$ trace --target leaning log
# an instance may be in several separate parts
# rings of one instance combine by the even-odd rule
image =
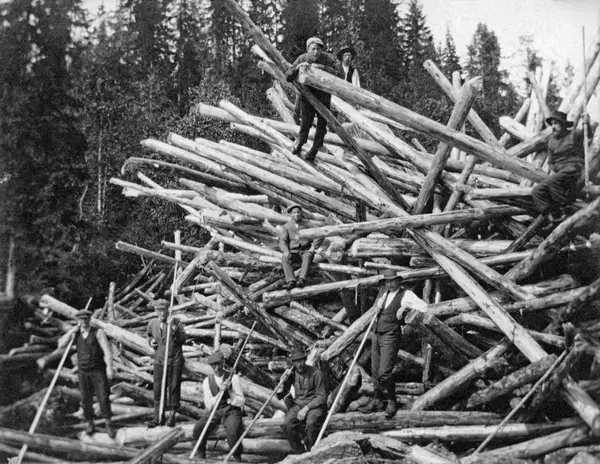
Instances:
[[[157,441],[151,446],[139,454],[134,458],[130,460],[128,464],[150,464],[160,457],[167,451],[177,444],[177,443],[184,433],[180,426],[174,429],[173,429],[163,437]]]

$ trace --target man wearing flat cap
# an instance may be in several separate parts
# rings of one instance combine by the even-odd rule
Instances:
[[[345,81],[349,82],[358,87],[361,87],[360,81],[359,74],[357,70],[352,63],[356,56],[356,52],[354,48],[350,46],[346,46],[338,51],[337,56],[342,64],[342,76]]]
[[[300,155],[302,147],[308,139],[309,132],[316,114],[317,117],[317,125],[313,144],[306,156],[306,161],[314,161],[319,149],[323,146],[326,130],[326,121],[322,115],[318,113],[311,103],[305,97],[301,95],[298,100],[300,109],[301,121],[299,135],[294,145],[292,152],[296,155]],[[307,40],[307,53],[302,54],[295,60],[290,69],[286,74],[286,81],[291,82],[297,77],[300,64],[307,63],[331,73],[337,76],[340,75],[340,70],[339,65],[335,57],[330,54],[323,51],[325,45],[319,37],[312,37]],[[313,87],[307,86],[314,96],[329,109],[331,100],[331,94]]]
[[[284,398],[285,394],[293,388],[294,402],[286,414],[282,427],[285,435],[292,449],[292,454],[303,454],[306,450],[301,438],[305,437],[306,447],[309,451],[315,443],[327,413],[327,390],[323,372],[318,368],[306,364],[307,353],[302,348],[294,348],[290,358],[294,369],[292,373],[276,393],[279,399]]]
[[[581,187],[577,184],[584,165],[583,150],[583,143],[578,143],[572,131],[573,122],[567,120],[566,113],[556,110],[545,122],[552,127],[552,136],[547,144],[549,176],[533,188],[532,195],[536,208],[539,213],[547,215],[552,221],[553,215],[559,209],[572,203],[576,198]],[[587,116],[583,123],[590,125]]]
[[[296,286],[300,287],[304,286],[316,251],[322,243],[323,239],[310,240],[300,238],[299,231],[308,227],[303,217],[303,210],[301,205],[295,203],[288,206],[286,210],[291,217],[285,225],[281,226],[279,239],[280,249],[282,253],[282,266],[286,280],[286,287],[289,291]],[[297,264],[302,262],[298,281],[295,280],[293,264]]]
[[[164,373],[164,363],[167,362],[167,374],[164,404],[164,410],[171,410],[165,425],[173,427],[175,424],[177,410],[180,406],[181,385],[184,360],[182,347],[188,337],[178,318],[172,318],[170,325],[171,331],[169,337],[168,358],[165,362],[165,355],[167,343],[168,312],[169,303],[164,299],[158,299],[152,303],[157,315],[156,319],[149,321],[147,329],[147,336],[149,344],[155,349],[153,381],[154,401],[154,417],[148,424],[149,428],[164,424],[164,417],[160,417],[160,408],[162,389],[162,381]]]
[[[203,384],[204,403],[207,413],[195,425],[193,431],[193,439],[197,441],[207,423],[210,413],[215,407],[217,397],[220,391],[224,392],[209,426],[207,432],[215,429],[220,424],[224,426],[228,444],[230,449],[235,445],[243,433],[242,409],[245,402],[245,397],[238,374],[231,375],[225,368],[225,361],[224,356],[220,351],[216,352],[208,357],[207,361],[215,373],[204,379]],[[198,457],[203,460],[206,456],[207,433],[198,447]],[[240,444],[231,459],[236,462],[241,462],[242,447]]]
[[[76,347],[79,385],[84,419],[89,423],[85,433],[92,435],[95,431],[93,404],[94,393],[98,399],[101,413],[106,422],[106,431],[111,438],[116,437],[116,431],[111,421],[110,389],[109,380],[113,378],[112,359],[110,346],[105,333],[101,328],[91,327],[91,320],[92,312],[88,310],[81,310],[76,313],[78,324],[66,333],[58,342],[58,348],[64,348],[72,337],[75,337],[74,343]]]
[[[408,310],[427,311],[427,304],[411,291],[401,285],[395,271],[386,269],[383,273],[384,280],[374,304],[378,308],[371,338],[371,373],[374,383],[374,395],[370,403],[366,407],[360,408],[361,412],[375,412],[383,410],[383,398],[387,399],[387,406],[385,410],[385,415],[390,418],[396,414],[397,408],[393,370],[396,363],[399,344],[402,334],[402,325]]]

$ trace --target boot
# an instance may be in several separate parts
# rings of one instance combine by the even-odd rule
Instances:
[[[392,381],[387,387],[387,406],[385,410],[385,415],[388,419],[394,417],[397,411],[397,405],[395,393],[395,384]]]
[[[176,422],[176,413],[177,409],[173,409],[170,414],[166,422],[166,426],[170,427],[174,427]]]
[[[107,419],[106,424],[106,431],[108,435],[111,439],[114,439],[116,436],[116,431],[111,421]]]
[[[92,421],[88,421],[88,425],[85,431],[86,434],[91,436],[91,435],[95,433],[95,425],[93,419]]]
[[[315,143],[307,153],[304,159],[308,162],[314,162],[315,159],[319,149],[322,146],[317,146]]]
[[[161,423],[163,422],[159,417],[159,407],[155,407],[153,419],[148,422],[147,425],[150,429],[163,424]]]
[[[359,408],[359,411],[363,413],[368,413],[379,412],[383,410],[383,403],[381,399],[381,392],[376,391],[373,397],[369,403],[363,407]]]

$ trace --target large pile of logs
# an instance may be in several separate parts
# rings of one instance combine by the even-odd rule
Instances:
[[[193,421],[205,413],[200,381],[212,371],[204,359],[218,348],[234,358],[254,321],[258,322],[239,365],[246,400],[246,425],[270,397],[294,345],[310,351],[309,362],[325,369],[333,387],[341,382],[375,310],[372,306],[384,269],[391,269],[428,303],[428,313],[408,313],[395,379],[400,410],[394,418],[356,412],[373,391],[367,351],[359,358],[351,396],[344,397],[326,430],[335,434],[306,455],[285,462],[319,462],[370,453],[375,457],[403,462],[515,462],[546,457],[546,462],[567,462],[576,455],[599,455],[600,416],[598,271],[600,199],[592,198],[589,187],[560,222],[549,223],[534,212],[531,185],[547,177],[542,148],[550,133],[543,129],[549,71],[532,78],[532,94],[514,118],[499,118],[505,133],[497,138],[471,108],[481,85],[480,77],[455,86],[429,61],[424,66],[456,106],[446,126],[308,65],[301,68],[298,82],[291,85],[281,78],[290,65],[232,0],[223,2],[255,41],[261,67],[276,79],[268,95],[282,121],[257,117],[223,100],[217,108],[201,103],[194,110],[200,116],[230,122],[233,129],[266,142],[270,149],[259,151],[223,140],[187,139],[173,132],[166,141],[148,139],[141,142],[151,157],[129,159],[122,170],[131,180],[111,179],[129,197],[156,197],[182,207],[187,222],[208,231],[211,240],[204,244],[181,243],[180,234],[150,250],[119,241],[117,249],[142,256],[145,266],[120,288],[111,285],[105,305],[95,309],[92,325],[103,328],[110,340],[116,369],[112,387],[113,411],[119,429],[115,441],[102,433],[85,437],[74,402],[78,398],[76,369],[72,362],[63,370],[46,419],[35,434],[19,433],[16,418],[32,417],[41,392],[0,410],[0,454],[15,456],[21,444],[28,444],[30,460],[38,462],[113,461],[144,462],[161,453],[166,462],[188,462]],[[175,293],[173,312],[189,334],[178,428],[147,428],[141,424],[152,414],[152,349],[146,341],[146,326],[154,315],[149,303]],[[56,339],[73,325],[76,309],[45,294],[29,323],[29,342],[0,357],[0,368],[37,367],[51,375],[63,353],[56,349]],[[292,203],[302,204],[309,226],[301,236],[324,239],[305,287],[285,290],[277,228],[290,219],[283,211]],[[336,115],[314,103],[326,116],[331,130],[314,164],[290,153],[298,128],[293,122],[291,98],[299,92],[313,98],[305,84],[331,92]],[[251,462],[278,461],[290,451],[280,428],[286,405],[274,398],[244,440],[245,457]],[[576,122],[600,78],[600,42],[594,42],[584,73],[574,81],[560,109]],[[600,131],[595,131],[589,151],[592,180],[600,168]],[[224,433],[221,428],[209,437],[209,457],[222,460]],[[439,142],[433,154],[420,144],[406,142],[415,132]],[[173,178],[168,187],[151,179],[153,170],[166,170]],[[348,121],[364,135],[356,139],[342,121]],[[460,131],[466,122],[478,133],[478,139]]]

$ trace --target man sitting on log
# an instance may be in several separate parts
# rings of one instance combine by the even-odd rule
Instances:
[[[327,393],[324,375],[320,369],[306,364],[307,353],[302,348],[295,348],[291,354],[291,359],[294,369],[290,376],[277,392],[277,397],[282,399],[293,386],[294,402],[288,409],[282,427],[285,435],[292,449],[292,454],[303,454],[306,450],[302,440],[304,435],[306,439],[306,446],[310,450],[315,443],[320,431],[321,426],[326,416]]]
[[[64,348],[72,337],[75,337],[74,343],[76,347],[78,368],[79,386],[81,392],[83,415],[88,424],[86,431],[87,435],[92,435],[95,431],[93,404],[94,392],[98,400],[102,416],[106,421],[106,430],[110,438],[116,437],[116,431],[111,421],[111,410],[109,381],[113,375],[111,350],[107,337],[102,329],[91,327],[91,320],[92,312],[88,310],[80,310],[76,314],[79,324],[67,332],[58,342],[58,348]]]
[[[286,224],[281,227],[279,242],[282,255],[282,266],[286,280],[286,287],[289,291],[296,286],[300,287],[304,286],[316,251],[322,243],[324,239],[311,240],[307,240],[299,238],[299,230],[306,228],[303,219],[303,213],[302,206],[298,204],[292,204],[285,210],[290,214],[291,218]],[[302,263],[298,281],[295,280],[293,264]]]
[[[317,126],[313,144],[306,156],[306,161],[314,161],[319,149],[323,146],[326,129],[326,120],[302,94],[299,99],[301,119],[299,135],[293,147],[292,152],[296,155],[300,155],[301,149],[308,139],[309,132],[312,125],[315,114],[317,115]],[[319,37],[312,37],[307,40],[307,53],[302,54],[295,60],[290,69],[286,74],[286,79],[289,83],[294,80],[298,74],[300,64],[307,63],[336,75],[340,75],[340,70],[339,65],[335,57],[330,54],[323,51],[325,45]],[[307,87],[315,97],[329,109],[331,101],[331,94],[310,86]]]
[[[158,316],[148,323],[147,334],[149,344],[155,349],[154,370],[153,378],[154,382],[153,388],[154,394],[154,417],[148,424],[149,428],[164,424],[164,415],[160,418],[160,408],[167,336],[168,318],[168,309],[169,303],[164,299],[159,299],[152,303]],[[180,397],[182,376],[184,360],[182,346],[187,338],[185,331],[177,318],[172,318],[171,325],[171,333],[169,338],[167,376],[164,406],[164,410],[170,409],[171,411],[166,423],[170,428],[175,425],[176,414],[180,404]]]
[[[374,395],[370,403],[359,410],[367,413],[383,411],[383,401],[384,395],[387,400],[385,415],[390,418],[396,414],[397,408],[395,385],[393,378],[393,370],[396,363],[404,318],[407,310],[412,309],[423,311],[427,311],[427,304],[411,291],[402,286],[396,276],[396,271],[386,269],[383,273],[385,280],[376,298],[375,303],[379,308],[375,316],[376,320],[373,326],[373,335],[371,339],[371,373],[374,383]]]
[[[552,215],[559,209],[572,203],[576,198],[580,190],[578,183],[579,178],[584,165],[584,159],[582,155],[582,143],[577,143],[576,138],[570,129],[574,123],[567,120],[566,114],[556,110],[546,121],[552,128],[553,132],[552,137],[547,143],[548,159],[548,164],[550,171],[548,178],[538,184],[533,188],[532,195],[537,211],[548,216],[550,220],[554,219]],[[583,124],[589,124],[589,118],[585,114]]]
[[[207,361],[215,373],[205,378],[203,384],[204,403],[208,413],[201,418],[195,425],[193,431],[193,440],[197,441],[208,421],[210,413],[215,407],[215,402],[220,391],[224,391],[207,431],[198,449],[198,457],[204,460],[206,456],[206,445],[208,432],[217,428],[220,423],[224,426],[227,439],[230,449],[235,445],[243,433],[242,409],[245,403],[245,399],[239,376],[234,373],[231,377],[224,367],[224,355],[219,350],[208,357]],[[236,462],[241,462],[241,456],[243,449],[240,443],[231,459]]]

